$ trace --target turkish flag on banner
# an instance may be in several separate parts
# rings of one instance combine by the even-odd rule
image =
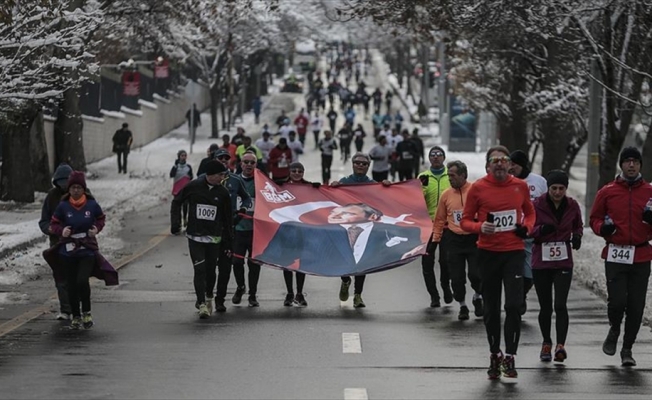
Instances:
[[[255,174],[256,199],[254,214],[253,257],[256,261],[272,266],[322,276],[342,276],[359,275],[384,270],[406,264],[423,255],[432,231],[432,224],[427,210],[420,183],[415,180],[399,183],[386,187],[379,183],[340,186],[336,188],[325,186],[315,188],[308,184],[295,184],[289,183],[279,186],[258,170]]]
[[[128,96],[140,96],[140,73],[136,71],[127,71],[122,74],[123,91],[123,95]]]

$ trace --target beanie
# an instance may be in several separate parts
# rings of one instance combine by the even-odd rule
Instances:
[[[642,165],[642,156],[639,150],[635,147],[626,147],[621,151],[619,159],[619,167],[623,162],[628,159],[633,159],[638,160]]]
[[[511,160],[511,162],[520,166],[523,168],[528,168],[529,163],[527,154],[521,150],[514,150],[509,156]]]
[[[567,188],[569,183],[569,179],[567,173],[562,170],[557,169],[549,171],[546,177],[547,183],[548,188],[555,184],[560,184]]]
[[[226,172],[226,168],[220,161],[214,160],[210,160],[206,165],[206,175],[213,175]]]
[[[68,188],[75,184],[79,185],[85,190],[87,189],[84,172],[80,171],[72,171],[68,179]]]
[[[435,146],[431,148],[429,152],[429,156],[434,151],[441,151],[443,154],[444,158],[446,158],[446,154],[443,148],[439,146]]]
[[[304,165],[302,163],[298,162],[292,162],[289,167],[291,170],[295,169],[299,169],[303,171],[305,171]]]
[[[69,165],[65,163],[61,163],[56,169],[53,175],[52,180],[53,185],[61,187],[64,183],[63,181],[67,182],[70,175],[73,170]]]

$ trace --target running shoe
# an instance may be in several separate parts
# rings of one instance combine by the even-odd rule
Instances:
[[[235,304],[240,304],[242,299],[242,297],[245,293],[246,291],[246,287],[244,286],[242,286],[237,288],[232,298],[232,303]]]
[[[285,298],[283,305],[286,307],[291,307],[294,301],[294,294],[290,293],[288,293]]]
[[[340,290],[339,295],[339,300],[343,302],[348,300],[349,296],[349,289],[351,284],[351,280],[347,281],[342,281]]]
[[[470,316],[469,314],[469,310],[467,306],[461,306],[460,311],[459,309],[458,319],[461,320],[469,320]]]
[[[445,304],[449,304],[453,302],[454,299],[453,296],[450,286],[446,285],[448,286],[442,287],[443,292],[443,296]]]
[[[303,293],[297,293],[297,294],[294,299],[294,303],[301,307],[305,307],[308,305],[304,295]]]
[[[611,356],[615,355],[616,352],[618,339],[620,332],[613,329],[613,326],[609,331],[602,348],[605,354]]]
[[[557,362],[564,362],[567,358],[567,353],[563,344],[557,344],[554,354],[554,361]]]
[[[71,322],[70,327],[70,328],[74,330],[77,330],[81,329],[82,325],[82,321],[81,317],[77,316],[75,318],[74,316]]]
[[[201,319],[205,319],[209,318],[210,314],[210,313],[206,304],[207,303],[201,303],[199,306],[199,318]]]
[[[55,318],[56,320],[63,321],[69,320],[71,319],[71,315],[67,313],[66,313],[61,312],[57,314]]]
[[[92,316],[90,312],[84,312],[82,315],[82,322],[84,329],[90,329],[94,324]]]
[[[441,305],[439,297],[438,296],[436,297],[431,297],[431,301],[430,306],[432,308],[437,308],[441,307]]]
[[[621,357],[622,364],[620,364],[624,367],[629,367],[636,366],[636,362],[632,355],[632,350],[623,348],[620,353]]]
[[[215,312],[217,312],[222,313],[227,311],[226,307],[224,303],[224,299],[221,299],[215,298]]]
[[[354,308],[362,308],[366,307],[366,306],[362,299],[361,294],[354,294],[354,298],[353,303]]]
[[[249,307],[259,307],[259,303],[256,297],[256,295],[249,295],[248,299]]]
[[[507,356],[509,357],[504,357],[501,364],[501,368],[503,376],[509,378],[517,378],[518,376],[517,369],[516,371],[515,364],[515,357],[513,356]]]
[[[544,342],[542,345],[540,353],[540,360],[543,362],[550,362],[552,359],[552,355],[551,353],[552,349],[552,345],[553,344]],[[562,348],[563,350],[563,345]]]
[[[493,353],[490,356],[490,365],[487,371],[488,377],[490,379],[496,379],[500,378],[501,374],[501,366],[503,359],[503,352]]]
[[[210,316],[213,312],[213,296],[209,296],[207,293],[205,297],[206,303],[206,305]]]
[[[482,317],[484,314],[484,308],[483,299],[481,298],[477,298],[472,301],[474,308],[474,313],[476,317]]]

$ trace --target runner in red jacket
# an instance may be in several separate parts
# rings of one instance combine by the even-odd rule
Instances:
[[[505,377],[517,377],[514,358],[517,351],[520,333],[521,316],[519,311],[523,300],[523,268],[525,259],[524,240],[533,227],[535,220],[534,209],[530,199],[529,188],[525,182],[508,174],[511,163],[508,150],[503,145],[488,149],[487,158],[488,175],[474,183],[468,193],[460,228],[470,233],[479,234],[478,247],[478,259],[483,261],[483,265],[480,269],[482,284],[482,293],[485,303],[484,320],[491,352],[488,374],[490,379],[499,379],[502,370]],[[501,324],[501,297],[503,283],[505,292],[505,339],[506,353],[504,358],[500,348]]]
[[[642,161],[641,153],[635,147],[626,147],[620,154],[619,163],[622,173],[613,181],[598,191],[590,215],[590,225],[594,233],[605,238],[606,244],[602,252],[602,257],[605,261],[608,298],[608,314],[610,330],[603,344],[603,352],[608,355],[615,355],[623,315],[626,315],[625,326],[621,356],[623,366],[635,366],[636,363],[632,356],[632,348],[642,321],[645,304],[652,257],[652,247],[649,242],[652,235],[652,186],[642,179],[640,172]]]

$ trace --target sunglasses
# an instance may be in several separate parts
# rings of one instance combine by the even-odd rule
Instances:
[[[369,165],[369,162],[363,161],[353,161],[353,163],[354,165],[365,166]]]
[[[511,158],[507,156],[502,156],[500,157],[490,157],[488,160],[489,162],[493,164],[497,164],[501,162],[507,163],[511,161]]]
[[[254,161],[242,161],[243,164],[248,165],[254,165],[257,163]]]
[[[432,152],[430,153],[430,157],[440,157],[444,156],[444,153],[439,151],[435,151],[437,152]]]
[[[220,160],[229,160],[230,158],[230,156],[218,156],[217,159]]]

